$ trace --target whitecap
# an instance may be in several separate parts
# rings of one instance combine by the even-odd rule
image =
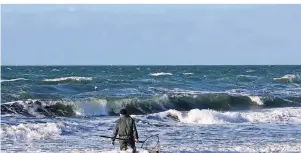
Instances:
[[[18,81],[23,80],[27,80],[29,79],[21,78],[16,78],[16,79],[2,80],[0,81],[3,82],[7,82]]]
[[[247,122],[256,123],[296,123],[301,124],[301,108],[291,108],[278,108],[259,111],[239,112],[223,112],[207,109],[193,109],[187,112],[183,112],[175,110],[168,110],[163,112],[151,114],[147,115],[148,118],[157,118],[161,120],[167,120],[169,119],[183,123],[190,124],[216,124],[243,123]]]
[[[301,82],[301,78],[300,75],[288,74],[285,75],[279,78],[273,78],[273,80],[281,82],[290,83],[296,83]]]
[[[174,75],[171,73],[160,72],[158,73],[151,73],[148,75],[155,76],[159,76],[170,75]]]
[[[183,73],[183,75],[193,75],[195,73]]]
[[[92,79],[92,77],[82,77],[72,76],[70,77],[65,77],[50,79],[45,79],[42,81],[51,82],[56,82],[69,80],[80,81],[91,81]]]

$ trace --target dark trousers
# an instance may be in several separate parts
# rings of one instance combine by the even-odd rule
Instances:
[[[125,138],[123,138],[128,140],[119,140],[120,148],[120,150],[127,150],[128,148],[129,145],[132,149],[134,151],[131,153],[135,153],[136,151],[135,142],[133,138],[128,138],[130,139]]]

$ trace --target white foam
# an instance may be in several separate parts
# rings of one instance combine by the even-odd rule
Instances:
[[[299,143],[296,144],[292,143],[291,144],[285,143],[267,143],[269,144],[259,145],[242,145],[232,146],[231,148],[227,148],[226,150],[226,147],[215,150],[215,149],[213,150],[220,152],[246,152],[250,153],[257,152],[300,152],[301,148],[301,144]]]
[[[197,152],[205,153],[209,152],[226,153],[254,153],[263,152],[267,153],[274,152],[288,153],[288,152],[292,153],[294,152],[295,153],[300,152],[301,148],[301,144],[300,142],[294,143],[286,143],[288,142],[280,143],[255,143],[250,143],[246,141],[244,144],[234,145],[230,143],[231,144],[218,144],[218,147],[216,147],[216,144],[212,146],[200,145],[196,144],[193,146],[189,145],[191,146],[177,147],[179,146],[173,147],[166,147],[165,151],[166,150],[171,153],[174,152],[178,152],[180,149],[182,153],[190,152],[188,153]]]
[[[299,107],[295,108],[282,108],[268,109],[264,111],[258,112],[254,112],[242,113],[243,118],[247,119],[249,122],[253,122],[270,123],[270,122],[277,123],[301,123],[301,108]]]
[[[76,111],[77,115],[108,115],[109,113],[108,109],[107,108],[107,100],[105,99],[93,99],[90,101],[82,101],[74,102],[74,104],[77,110]]]
[[[259,105],[264,105],[264,103],[260,98],[259,96],[248,96],[252,101]]]
[[[16,78],[16,79],[2,80],[0,81],[3,82],[7,82],[16,81],[23,80],[27,80],[29,79],[21,78]]]
[[[278,123],[301,123],[301,108],[277,108],[275,109],[271,109],[260,111],[238,112],[221,112],[213,110],[206,109],[206,110],[193,109],[188,112],[182,112],[175,110],[170,110],[163,112],[147,115],[155,118],[159,118],[163,120],[170,118],[177,120],[183,123],[196,124],[214,124],[237,123],[247,122],[258,123],[267,123],[271,122]]]
[[[51,82],[66,81],[67,80],[82,81],[91,81],[92,79],[92,77],[82,77],[72,76],[70,77],[65,77],[50,79],[45,79],[42,81]]]
[[[59,72],[61,70],[57,69],[52,69],[51,72]]]
[[[149,75],[153,76],[157,76],[168,75],[174,75],[171,73],[160,72],[158,73],[150,73]]]
[[[74,153],[84,153],[82,152],[87,153],[132,153],[132,149],[129,149],[125,151],[119,151],[118,149],[114,150],[108,150],[104,151],[92,149],[83,149],[81,150],[73,150],[69,152]],[[138,148],[140,149],[136,149],[136,153],[150,153],[146,150],[142,149]]]
[[[103,151],[100,153],[132,153],[132,149],[129,149],[125,151],[113,150],[107,151]],[[139,149],[138,150],[137,148],[136,153],[149,153],[147,150]]]
[[[249,69],[251,70],[246,70],[246,72],[251,73],[251,72],[255,72],[255,70]]]
[[[201,124],[220,124],[227,123],[242,122],[246,121],[242,118],[241,118],[240,114],[223,113],[217,111],[211,110],[205,110],[193,109],[186,113],[181,112],[174,110],[170,110],[160,115],[169,116],[171,116],[175,118],[178,118],[180,122],[184,123]]]
[[[61,129],[58,127],[60,126],[59,123],[38,123],[30,124],[32,123],[24,124],[22,123],[18,125],[9,125],[3,124],[1,127],[1,137],[8,138],[11,140],[17,141],[18,140],[35,140],[48,139],[52,139],[58,137],[61,133]]]
[[[287,82],[291,83],[301,81],[301,79],[300,75],[288,74],[285,75],[279,78],[273,78],[273,80],[278,81]]]
[[[195,73],[183,73],[183,75],[193,75]]]
[[[259,78],[257,76],[247,75],[238,75],[238,77],[242,78],[246,77],[244,78]]]

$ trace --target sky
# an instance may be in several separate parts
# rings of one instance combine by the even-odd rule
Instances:
[[[1,65],[7,65],[248,65],[301,64],[301,5],[179,5],[173,5],[168,5],[2,5],[1,12]]]

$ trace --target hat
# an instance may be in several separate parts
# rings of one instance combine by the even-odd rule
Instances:
[[[120,114],[125,115],[127,115],[127,110],[125,109],[121,109],[120,112]]]

